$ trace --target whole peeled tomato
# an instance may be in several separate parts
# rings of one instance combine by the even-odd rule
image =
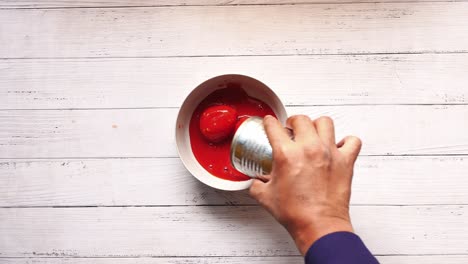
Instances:
[[[233,107],[226,105],[216,105],[207,108],[202,114],[200,120],[200,128],[201,132],[205,138],[209,141],[214,143],[218,143],[226,139],[231,136],[234,132],[236,127],[237,119],[237,111]]]

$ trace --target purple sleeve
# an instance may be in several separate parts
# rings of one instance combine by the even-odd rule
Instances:
[[[324,236],[317,240],[309,249],[306,254],[305,259],[305,264],[377,264],[379,263],[366,247],[361,239],[355,234],[348,232],[336,232]]]

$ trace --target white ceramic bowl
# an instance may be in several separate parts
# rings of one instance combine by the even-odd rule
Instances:
[[[226,83],[239,83],[249,96],[262,100],[272,108],[278,118],[283,124],[287,118],[287,114],[284,106],[276,94],[267,86],[261,82],[253,78],[243,75],[229,74],[215,77],[204,82],[197,86],[186,98],[179,111],[176,123],[176,142],[179,155],[184,165],[193,176],[205,184],[217,189],[233,191],[247,189],[251,184],[253,180],[241,181],[230,181],[219,178],[213,175],[202,167],[198,162],[193,154],[190,142],[189,131],[189,125],[193,113],[201,101],[214,91],[225,87]]]

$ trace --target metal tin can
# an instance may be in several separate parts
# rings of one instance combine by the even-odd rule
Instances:
[[[272,165],[273,161],[272,156],[272,148],[266,134],[263,123],[263,118],[257,117],[250,117],[243,122],[236,131],[231,144],[230,155],[231,162],[234,168],[243,173],[251,177],[256,177],[260,175],[265,175],[270,173],[272,169]],[[289,135],[292,139],[292,130],[287,129]]]

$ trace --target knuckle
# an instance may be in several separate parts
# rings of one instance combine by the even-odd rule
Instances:
[[[333,124],[333,119],[331,117],[327,116],[322,116],[318,118],[317,121],[320,122],[331,124]]]
[[[316,143],[318,144],[307,144],[303,146],[303,152],[310,155],[319,155],[323,153],[328,151],[327,147],[324,145],[320,143]]]
[[[322,151],[320,145],[316,144],[308,144],[304,146],[303,147],[303,151],[306,156],[315,156],[321,152]]]
[[[361,147],[362,145],[362,140],[360,138],[356,137],[355,138],[358,146]]]
[[[255,197],[256,195],[256,191],[254,187],[253,188],[253,184],[249,189],[249,194],[251,197]]]
[[[337,188],[335,192],[337,193],[339,197],[346,197],[350,196],[351,190],[351,186],[348,184],[344,185],[342,185]]]
[[[309,145],[304,147],[304,153],[305,157],[309,160],[314,160],[315,163],[322,167],[327,167],[330,165],[331,161],[331,155],[330,151],[325,145],[321,144],[318,144],[314,145]]]
[[[323,152],[321,156],[320,156],[318,160],[319,160],[319,163],[321,167],[325,167],[326,168],[330,167],[331,163],[331,160],[329,152],[327,151],[328,152]]]
[[[362,140],[359,138],[355,136],[350,136],[349,135],[348,140],[358,147],[361,147],[362,145]]]
[[[289,159],[289,157],[285,150],[282,148],[278,148],[274,151],[273,155],[274,161],[277,163],[283,164],[288,163]]]
[[[249,190],[249,195],[254,198],[256,198],[258,194],[257,188],[253,187],[255,186],[253,184]]]
[[[331,153],[329,149],[328,148],[324,148],[323,151],[320,152],[321,156],[322,159],[325,160],[329,161],[331,158]]]
[[[330,159],[330,150],[323,144],[315,144],[311,145],[306,145],[303,150],[305,155],[312,158],[319,159],[327,160]]]
[[[249,189],[249,195],[255,199],[258,200],[260,198],[261,194],[260,190],[261,190],[260,186],[257,185],[260,184],[260,183],[255,180],[252,184],[250,188]]]
[[[289,118],[291,122],[297,122],[310,121],[310,118],[308,116],[304,115],[294,115]]]

